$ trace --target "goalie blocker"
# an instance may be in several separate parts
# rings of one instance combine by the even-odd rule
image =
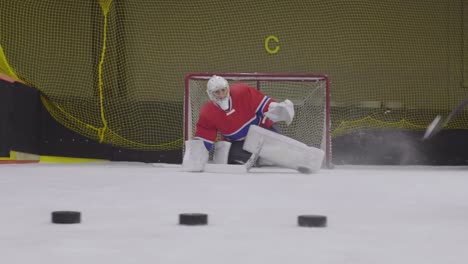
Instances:
[[[324,157],[324,151],[320,149],[308,146],[301,142],[258,126],[250,126],[243,148],[245,150],[259,156],[260,158],[270,162],[278,166],[294,169],[304,173],[313,173],[319,171],[322,165]]]

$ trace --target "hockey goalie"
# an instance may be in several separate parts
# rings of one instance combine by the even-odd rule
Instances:
[[[324,152],[320,149],[308,146],[300,142],[281,134],[280,130],[275,124],[279,122],[285,122],[288,126],[292,121],[295,113],[293,104],[289,99],[282,102],[276,102],[256,89],[244,83],[237,83],[231,86],[223,77],[214,75],[207,82],[207,93],[210,100],[201,108],[194,138],[185,142],[185,151],[183,161],[183,167],[185,171],[198,172],[204,171],[209,158],[209,151],[214,147],[213,163],[222,164],[244,164],[248,170],[254,166],[265,164],[294,169],[304,173],[310,173],[319,171],[323,162]],[[215,142],[219,132],[222,140]]]

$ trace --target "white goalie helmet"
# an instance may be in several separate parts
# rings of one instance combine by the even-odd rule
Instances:
[[[208,80],[207,87],[207,92],[209,99],[215,103],[221,108],[224,110],[228,110],[230,106],[229,84],[227,80],[220,76],[214,75]],[[225,88],[225,92],[224,97],[220,98],[219,95],[216,95],[216,92]]]

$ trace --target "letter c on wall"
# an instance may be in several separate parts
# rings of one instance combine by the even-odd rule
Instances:
[[[275,54],[279,52],[280,46],[278,45],[275,46],[274,49],[271,49],[269,44],[270,44],[271,41],[273,41],[277,43],[279,43],[279,39],[275,36],[271,35],[265,39],[265,47],[266,51],[270,54]]]

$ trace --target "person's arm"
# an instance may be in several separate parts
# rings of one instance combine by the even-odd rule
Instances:
[[[275,123],[280,121],[284,121],[288,125],[290,125],[294,117],[295,113],[293,104],[290,100],[286,99],[285,101],[278,103],[271,98],[265,95],[259,91],[253,88],[250,88],[249,91],[253,104],[257,106],[256,112],[258,116],[262,117],[266,117]],[[270,127],[270,125],[266,127]]]
[[[245,93],[248,93],[248,98],[250,99],[252,106],[255,110],[256,115],[262,118],[264,117],[264,113],[268,111],[268,108],[271,103],[275,101],[274,100],[253,87],[247,86],[248,88]]]

